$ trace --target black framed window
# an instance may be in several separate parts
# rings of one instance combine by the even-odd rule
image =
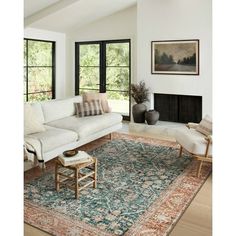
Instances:
[[[53,99],[55,98],[55,41],[50,41],[31,39],[24,39],[24,101],[39,101]]]
[[[130,95],[131,71],[131,48],[130,39],[124,39],[120,40],[93,41],[85,42],[75,42],[75,94],[78,95],[88,91],[95,91],[103,93],[106,91],[109,103],[112,107],[112,111],[121,113],[126,120],[130,120]]]

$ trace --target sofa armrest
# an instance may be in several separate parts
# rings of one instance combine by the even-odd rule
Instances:
[[[191,128],[196,129],[199,124],[199,123],[188,122],[190,123],[186,124],[186,127],[190,129]]]
[[[205,137],[205,141],[206,139],[211,145],[212,143],[212,135],[209,135]]]
[[[32,137],[28,135],[25,135],[24,138],[24,146],[26,150],[32,154],[33,152],[35,156],[36,156],[38,161],[43,161],[42,143],[42,141],[38,138]]]

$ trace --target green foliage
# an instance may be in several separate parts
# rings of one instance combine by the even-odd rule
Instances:
[[[149,101],[148,94],[149,96],[149,90],[150,89],[146,88],[146,85],[144,81],[141,81],[137,84],[131,84],[131,95],[135,102],[139,104],[140,103],[142,103],[146,101]]]
[[[29,101],[38,101],[47,100],[52,98],[52,92],[43,92],[52,90],[52,66],[52,51],[52,43],[39,41],[28,40],[28,87],[28,91],[26,91],[26,77],[27,55],[27,41],[24,39],[24,64],[25,68],[24,73],[24,94],[29,93],[28,98]],[[34,93],[36,94],[29,94]]]
[[[98,89],[99,87],[99,67],[80,67],[80,86],[81,88]]]
[[[84,45],[80,45],[80,66],[98,66],[100,65],[99,56],[99,51],[100,49],[98,44],[90,44],[86,45],[86,44]]]
[[[117,91],[119,92],[113,91],[107,91],[107,95],[108,99],[119,100],[124,100],[128,101],[129,100],[129,96],[128,92],[121,92]]]
[[[108,83],[107,89],[112,90],[118,90],[125,91],[129,90],[129,69],[127,68],[121,67],[109,67],[108,66],[106,75],[107,77],[107,85]]]
[[[48,91],[52,90],[51,79],[52,81],[52,69],[50,68],[43,68],[39,67],[41,68],[29,68],[28,71],[28,92],[30,93],[44,91]]]
[[[29,39],[28,44],[28,65],[31,66],[52,66],[52,43],[48,42],[34,41],[30,41]]]
[[[52,93],[50,92],[46,92],[48,93],[41,93],[29,94],[28,96],[28,100],[31,101],[39,101],[50,100],[52,97]]]
[[[127,43],[114,43],[110,44],[107,44],[106,51],[106,65],[109,66],[129,66],[129,44]]]
[[[107,44],[106,51],[106,76],[107,90],[109,99],[125,100],[129,100],[129,43],[113,43]],[[99,90],[99,80],[100,76],[99,61],[99,44],[89,44],[87,45],[80,45],[80,92],[81,93],[87,89],[92,90]],[[109,91],[111,90],[118,90],[116,91]]]
[[[107,89],[110,90],[115,90],[128,91],[129,89],[129,44],[127,43],[116,43],[112,44],[108,44],[106,50],[106,63],[107,67],[106,76],[108,86]],[[113,97],[115,97],[122,100],[127,97],[127,92],[125,96],[122,94],[117,92],[113,94]]]

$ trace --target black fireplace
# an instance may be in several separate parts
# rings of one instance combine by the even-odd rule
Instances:
[[[195,122],[197,123],[201,121],[202,117],[202,96],[179,95],[173,94],[165,94],[155,93],[154,96],[154,109],[158,111],[159,111],[160,115],[159,120],[165,121],[180,122],[180,123]]]

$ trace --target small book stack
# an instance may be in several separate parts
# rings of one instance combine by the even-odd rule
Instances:
[[[79,153],[74,156],[70,157],[66,157],[62,154],[63,155],[59,155],[59,161],[63,164],[61,165],[68,166],[73,165],[80,164],[92,161],[92,157],[85,152],[83,151],[79,151],[77,152]]]

